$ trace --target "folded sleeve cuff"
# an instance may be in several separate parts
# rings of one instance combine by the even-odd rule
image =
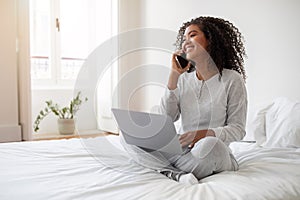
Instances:
[[[223,131],[223,127],[219,127],[217,128],[210,128],[210,130],[214,131],[216,137],[223,141],[224,143],[225,139],[225,136]]]
[[[173,101],[178,101],[179,99],[179,89],[177,88],[173,90],[167,89],[166,90],[165,97],[166,95],[167,99],[169,99]]]

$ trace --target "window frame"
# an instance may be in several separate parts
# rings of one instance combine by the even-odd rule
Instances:
[[[62,61],[61,52],[61,32],[57,30],[56,19],[61,20],[60,11],[60,0],[50,0],[50,45],[49,66],[51,71],[50,75],[50,79],[35,79],[31,77],[32,87],[34,89],[44,89],[42,88],[51,89],[72,89],[77,79],[61,79],[62,70],[61,61]],[[118,23],[118,0],[110,0],[111,12],[111,20],[110,18],[112,24],[110,32],[110,37],[117,33],[118,29],[119,28],[115,27]],[[30,61],[34,57],[30,52]],[[90,0],[89,0],[89,4],[93,5]],[[29,0],[32,1],[40,1],[38,0]],[[65,58],[68,59],[73,59],[71,58]],[[86,59],[82,59],[83,61]],[[78,58],[73,58],[76,59]]]

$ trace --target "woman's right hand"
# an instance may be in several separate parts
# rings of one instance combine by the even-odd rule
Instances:
[[[177,88],[177,84],[179,76],[188,70],[190,66],[190,61],[188,64],[185,68],[181,68],[181,67],[177,60],[176,61],[176,56],[181,54],[182,52],[180,51],[176,51],[172,56],[172,61],[171,63],[172,69],[170,73],[168,85],[168,88],[171,90],[173,90]]]
[[[181,67],[176,58],[176,56],[181,55],[182,53],[182,51],[175,51],[177,52],[173,53],[172,58],[172,72],[170,73],[174,72],[172,73],[176,72],[180,75],[188,70],[190,66],[190,62],[189,61],[188,65],[183,68]]]

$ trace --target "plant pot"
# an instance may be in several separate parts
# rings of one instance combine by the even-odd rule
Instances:
[[[65,135],[69,135],[74,134],[75,128],[75,120],[73,119],[58,119],[58,129],[60,134]]]

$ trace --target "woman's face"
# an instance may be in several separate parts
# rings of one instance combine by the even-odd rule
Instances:
[[[206,50],[207,48],[208,42],[204,34],[197,25],[191,24],[193,25],[188,26],[185,31],[184,33],[182,47],[183,52],[185,52],[187,57],[187,59],[191,59],[192,60],[203,55],[203,53],[207,54]]]

